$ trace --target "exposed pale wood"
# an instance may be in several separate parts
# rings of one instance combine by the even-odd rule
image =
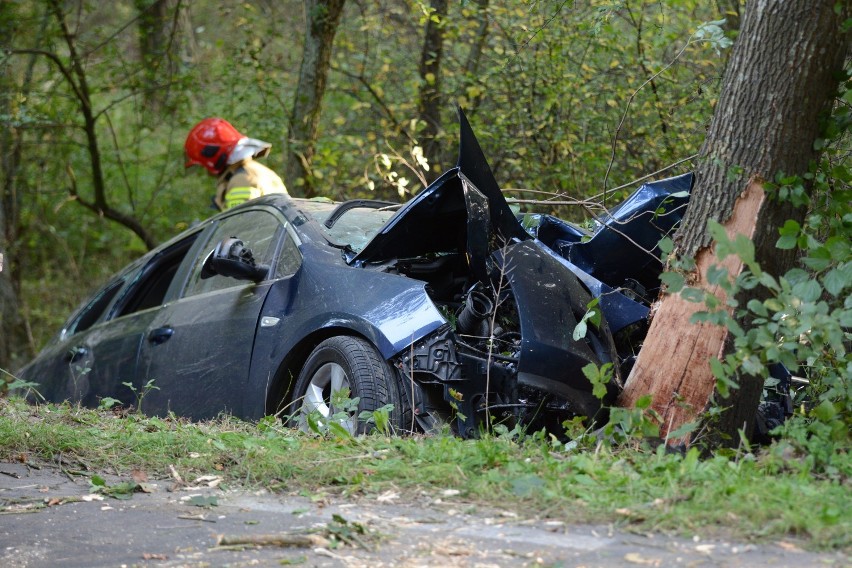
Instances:
[[[689,302],[678,295],[666,295],[655,314],[646,341],[619,400],[619,405],[632,407],[639,398],[647,393],[668,393],[666,398],[657,397],[651,406],[663,417],[663,434],[693,420],[706,408],[715,388],[715,379],[710,370],[709,362],[712,357],[722,358],[728,335],[727,328],[705,323],[691,323],[690,319],[696,312],[705,309],[703,304]],[[766,201],[761,182],[753,181],[737,199],[730,219],[723,225],[730,239],[739,234],[752,238],[756,230],[756,221]],[[742,271],[743,266],[738,257],[730,256],[720,261],[712,248],[704,248],[696,259],[697,279],[693,286],[712,293],[722,301],[726,300],[724,291],[716,285],[708,284],[707,270],[714,265],[724,267],[732,278]]]

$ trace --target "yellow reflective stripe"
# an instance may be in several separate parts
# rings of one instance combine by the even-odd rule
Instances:
[[[225,196],[225,210],[261,195],[260,191],[256,188],[250,187],[236,187],[228,190]]]

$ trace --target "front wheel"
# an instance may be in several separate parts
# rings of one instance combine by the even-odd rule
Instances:
[[[294,388],[294,394],[298,410],[296,416],[298,428],[310,432],[309,417],[313,417],[318,425],[328,425],[338,414],[338,423],[352,435],[369,431],[375,424],[357,418],[363,411],[371,412],[392,404],[388,417],[388,426],[392,429],[398,429],[401,425],[402,410],[398,382],[394,371],[369,342],[356,337],[338,336],[325,340],[315,348],[304,365]],[[357,404],[347,404],[357,399]]]

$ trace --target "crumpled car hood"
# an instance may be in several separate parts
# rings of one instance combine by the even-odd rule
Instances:
[[[402,257],[409,257],[457,249],[459,242],[466,242],[471,259],[480,258],[494,248],[486,241],[489,237],[503,243],[531,238],[514,215],[502,194],[478,142],[464,114],[459,109],[460,133],[460,148],[457,166],[449,170],[403,206],[385,226],[359,253],[348,260],[357,265],[364,263],[376,263]],[[462,227],[467,229],[464,235],[459,233]]]
[[[593,416],[600,402],[591,395],[591,385],[579,370],[589,363],[599,364],[616,359],[614,345],[607,341],[593,345],[585,338],[574,339],[571,335],[593,297],[563,260],[525,230],[503,196],[464,114],[460,112],[461,140],[458,164],[407,203],[360,252],[348,260],[356,266],[391,264],[401,259],[463,252],[467,265],[468,285],[477,282],[492,290],[495,269],[504,274],[511,288],[519,316],[521,342],[517,366],[518,385],[550,393],[571,401],[580,415]],[[601,325],[603,337],[610,336],[605,320]]]

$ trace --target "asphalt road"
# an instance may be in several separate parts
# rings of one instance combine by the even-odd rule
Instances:
[[[538,566],[566,567],[667,566],[759,567],[850,566],[849,558],[839,553],[816,554],[804,551],[793,540],[756,545],[711,539],[632,534],[605,526],[571,525],[560,521],[534,518],[533,512],[484,510],[456,501],[452,495],[424,497],[422,502],[405,501],[393,492],[369,498],[312,497],[221,488],[213,477],[191,486],[171,480],[142,481],[137,485],[148,492],[136,492],[121,500],[93,492],[89,478],[72,476],[47,466],[36,469],[25,464],[0,463],[0,567],[234,566],[425,567],[493,567]],[[140,481],[104,476],[107,488]]]

